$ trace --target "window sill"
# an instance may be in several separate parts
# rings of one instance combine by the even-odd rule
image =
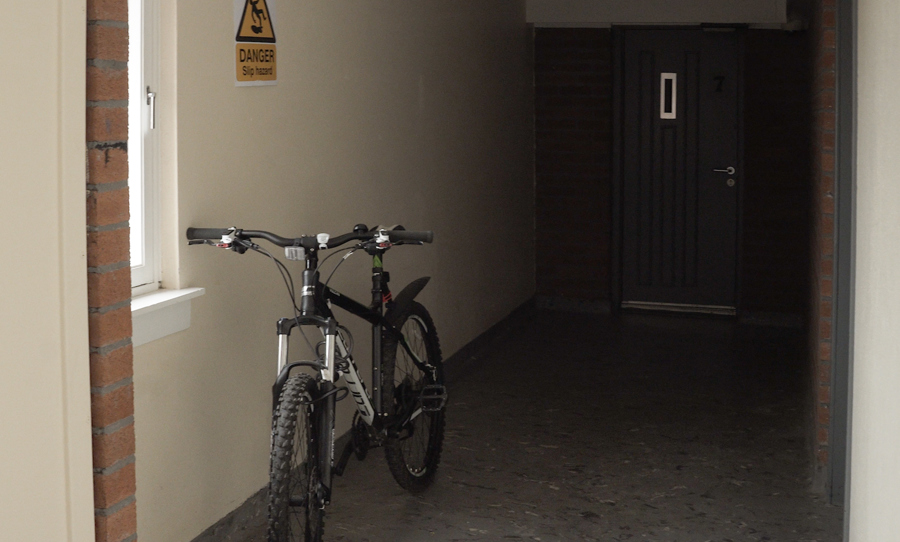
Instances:
[[[190,326],[191,312],[191,299],[205,294],[205,288],[188,288],[177,290],[160,290],[133,298],[131,303],[133,332],[132,340],[133,346],[139,346],[186,329]]]

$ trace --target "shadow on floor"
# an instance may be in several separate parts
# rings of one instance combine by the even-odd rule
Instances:
[[[809,493],[809,463],[803,439],[801,394],[804,338],[799,331],[738,325],[726,320],[664,316],[626,316],[616,321],[598,315],[539,312],[498,339],[452,384],[443,459],[436,484],[422,496],[408,495],[393,482],[379,449],[372,451],[365,463],[351,462],[344,477],[335,480],[334,502],[326,512],[326,541],[372,542],[556,540],[719,542],[768,541],[791,542],[840,542],[842,510]],[[245,540],[264,540],[263,532]]]

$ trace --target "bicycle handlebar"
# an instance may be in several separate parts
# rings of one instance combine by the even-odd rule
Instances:
[[[187,240],[194,240],[221,239],[221,237],[230,233],[230,229],[224,228],[195,228],[189,227],[186,232]]]
[[[227,235],[232,234],[238,238],[259,238],[264,239],[278,246],[285,247],[297,246],[307,249],[318,249],[321,245],[316,236],[303,236],[296,238],[286,238],[266,231],[244,230],[228,228],[192,228],[187,229],[186,234],[187,240],[218,240]],[[385,231],[391,242],[408,241],[429,243],[433,242],[433,231],[409,231],[398,229]],[[334,248],[353,240],[367,240],[372,239],[382,230],[374,230],[363,232],[352,232],[328,239],[325,244],[327,248]]]

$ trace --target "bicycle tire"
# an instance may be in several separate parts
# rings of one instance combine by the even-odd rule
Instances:
[[[397,328],[401,330],[413,352],[436,368],[435,377],[415,365],[405,350],[392,335],[385,332],[382,347],[382,407],[384,412],[395,414],[416,401],[424,385],[444,385],[443,366],[439,341],[432,318],[423,305],[414,302],[406,312],[397,319]],[[389,434],[385,442],[385,455],[392,475],[401,487],[413,493],[422,492],[433,483],[441,456],[444,432],[446,406],[437,411],[422,412],[397,433]]]
[[[272,443],[270,458],[270,477],[268,503],[268,542],[321,542],[324,528],[324,510],[317,493],[319,485],[315,420],[312,404],[317,388],[314,380],[310,375],[303,374],[290,377],[283,388],[273,416]]]

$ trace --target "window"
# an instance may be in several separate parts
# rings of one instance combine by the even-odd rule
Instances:
[[[129,0],[129,113],[128,153],[129,157],[129,195],[131,239],[132,292],[135,296],[159,289],[160,279],[159,214],[158,178],[159,170],[159,138],[156,126],[156,93],[159,82],[158,41],[158,13],[157,0]]]
[[[159,0],[128,0],[129,18],[129,130],[128,137],[131,246],[133,346],[138,346],[187,329],[191,320],[190,300],[205,293],[203,288],[161,289],[160,188],[160,137],[157,122],[160,118],[156,107],[160,76],[159,41]]]

